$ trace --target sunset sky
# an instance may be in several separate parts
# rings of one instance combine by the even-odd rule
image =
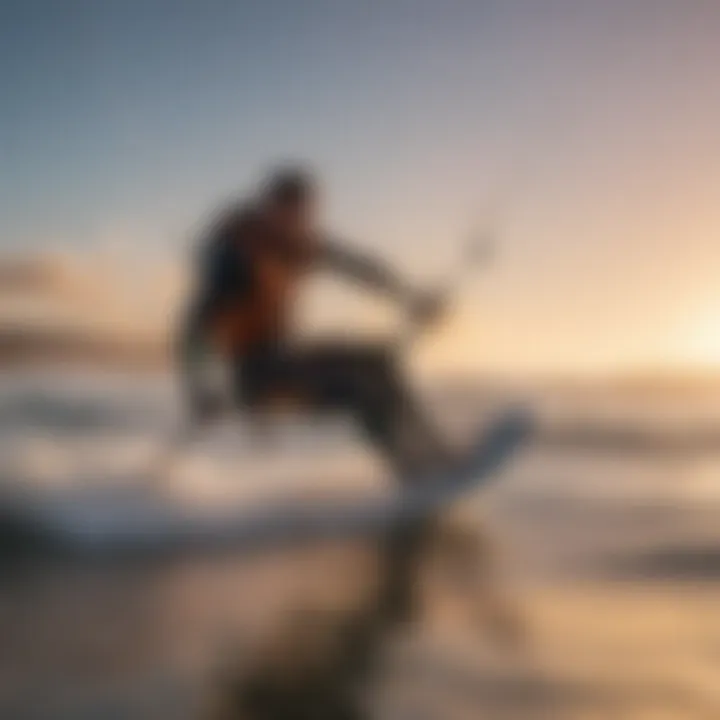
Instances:
[[[381,253],[413,278],[441,280],[471,228],[495,225],[502,245],[496,267],[464,288],[458,299],[458,314],[434,349],[439,362],[455,369],[580,370],[718,364],[720,359],[720,4],[715,0],[270,0],[252,2],[164,0],[0,0],[0,251],[17,253],[50,248],[76,254],[111,244],[133,254],[180,260],[197,225],[220,201],[246,188],[267,164],[288,158],[308,159],[320,172],[327,191],[327,225],[361,246]]]

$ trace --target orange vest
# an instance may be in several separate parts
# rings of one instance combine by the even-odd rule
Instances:
[[[235,300],[229,300],[220,305],[209,322],[210,334],[213,342],[223,353],[242,354],[259,345],[270,343],[282,337],[287,327],[288,317],[294,303],[298,283],[307,268],[307,258],[287,258],[280,252],[269,238],[239,237],[237,243],[246,243],[247,252],[245,261],[250,263],[252,278],[252,290]]]

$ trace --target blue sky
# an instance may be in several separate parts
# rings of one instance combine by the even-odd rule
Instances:
[[[112,222],[154,226],[162,236],[183,227],[218,198],[247,184],[266,163],[287,157],[309,158],[337,191],[337,215],[366,223],[385,204],[398,206],[397,215],[431,196],[428,180],[437,171],[446,182],[451,171],[457,186],[483,176],[456,142],[464,136],[469,144],[479,123],[487,124],[487,106],[495,105],[492,70],[483,58],[493,14],[482,3],[392,2],[348,3],[283,0],[264,2],[32,2],[7,5],[0,41],[4,111],[3,215],[11,241],[41,242],[51,233],[71,240]]]
[[[712,0],[363,0],[267,0],[255,2],[163,0],[1,0],[0,5],[0,249],[57,247],[81,249],[112,239],[146,251],[181,253],[197,224],[222,199],[249,186],[266,164],[287,158],[307,159],[318,168],[328,189],[328,223],[364,246],[379,250],[409,272],[428,277],[450,263],[461,234],[490,208],[498,212],[506,244],[503,265],[471,299],[461,335],[469,339],[481,321],[487,336],[464,341],[501,364],[532,343],[538,362],[645,362],[693,342],[682,334],[720,317],[720,299],[713,294],[718,271],[720,83],[714,78],[720,63],[720,5]]]

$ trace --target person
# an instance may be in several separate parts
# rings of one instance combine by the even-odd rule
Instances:
[[[414,290],[385,265],[363,255],[323,233],[318,226],[319,190],[314,176],[303,168],[285,167],[271,175],[251,202],[235,203],[218,217],[204,237],[198,258],[197,284],[182,326],[180,343],[182,374],[191,417],[198,422],[208,421],[219,411],[217,398],[204,384],[197,357],[210,348],[227,360],[231,369],[233,404],[249,412],[292,404],[310,411],[339,410],[354,416],[367,437],[390,464],[397,477],[405,479],[450,460],[452,453],[426,418],[401,373],[396,357],[389,348],[369,344],[351,346],[345,341],[297,345],[290,340],[292,310],[298,285],[312,270],[329,270],[382,293],[403,305],[416,322],[430,322],[438,318],[443,305],[435,295]]]

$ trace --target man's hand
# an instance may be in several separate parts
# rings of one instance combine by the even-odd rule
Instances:
[[[447,302],[444,294],[437,292],[421,292],[416,294],[410,299],[409,312],[412,320],[419,326],[425,328],[435,324],[444,316],[447,308]]]

